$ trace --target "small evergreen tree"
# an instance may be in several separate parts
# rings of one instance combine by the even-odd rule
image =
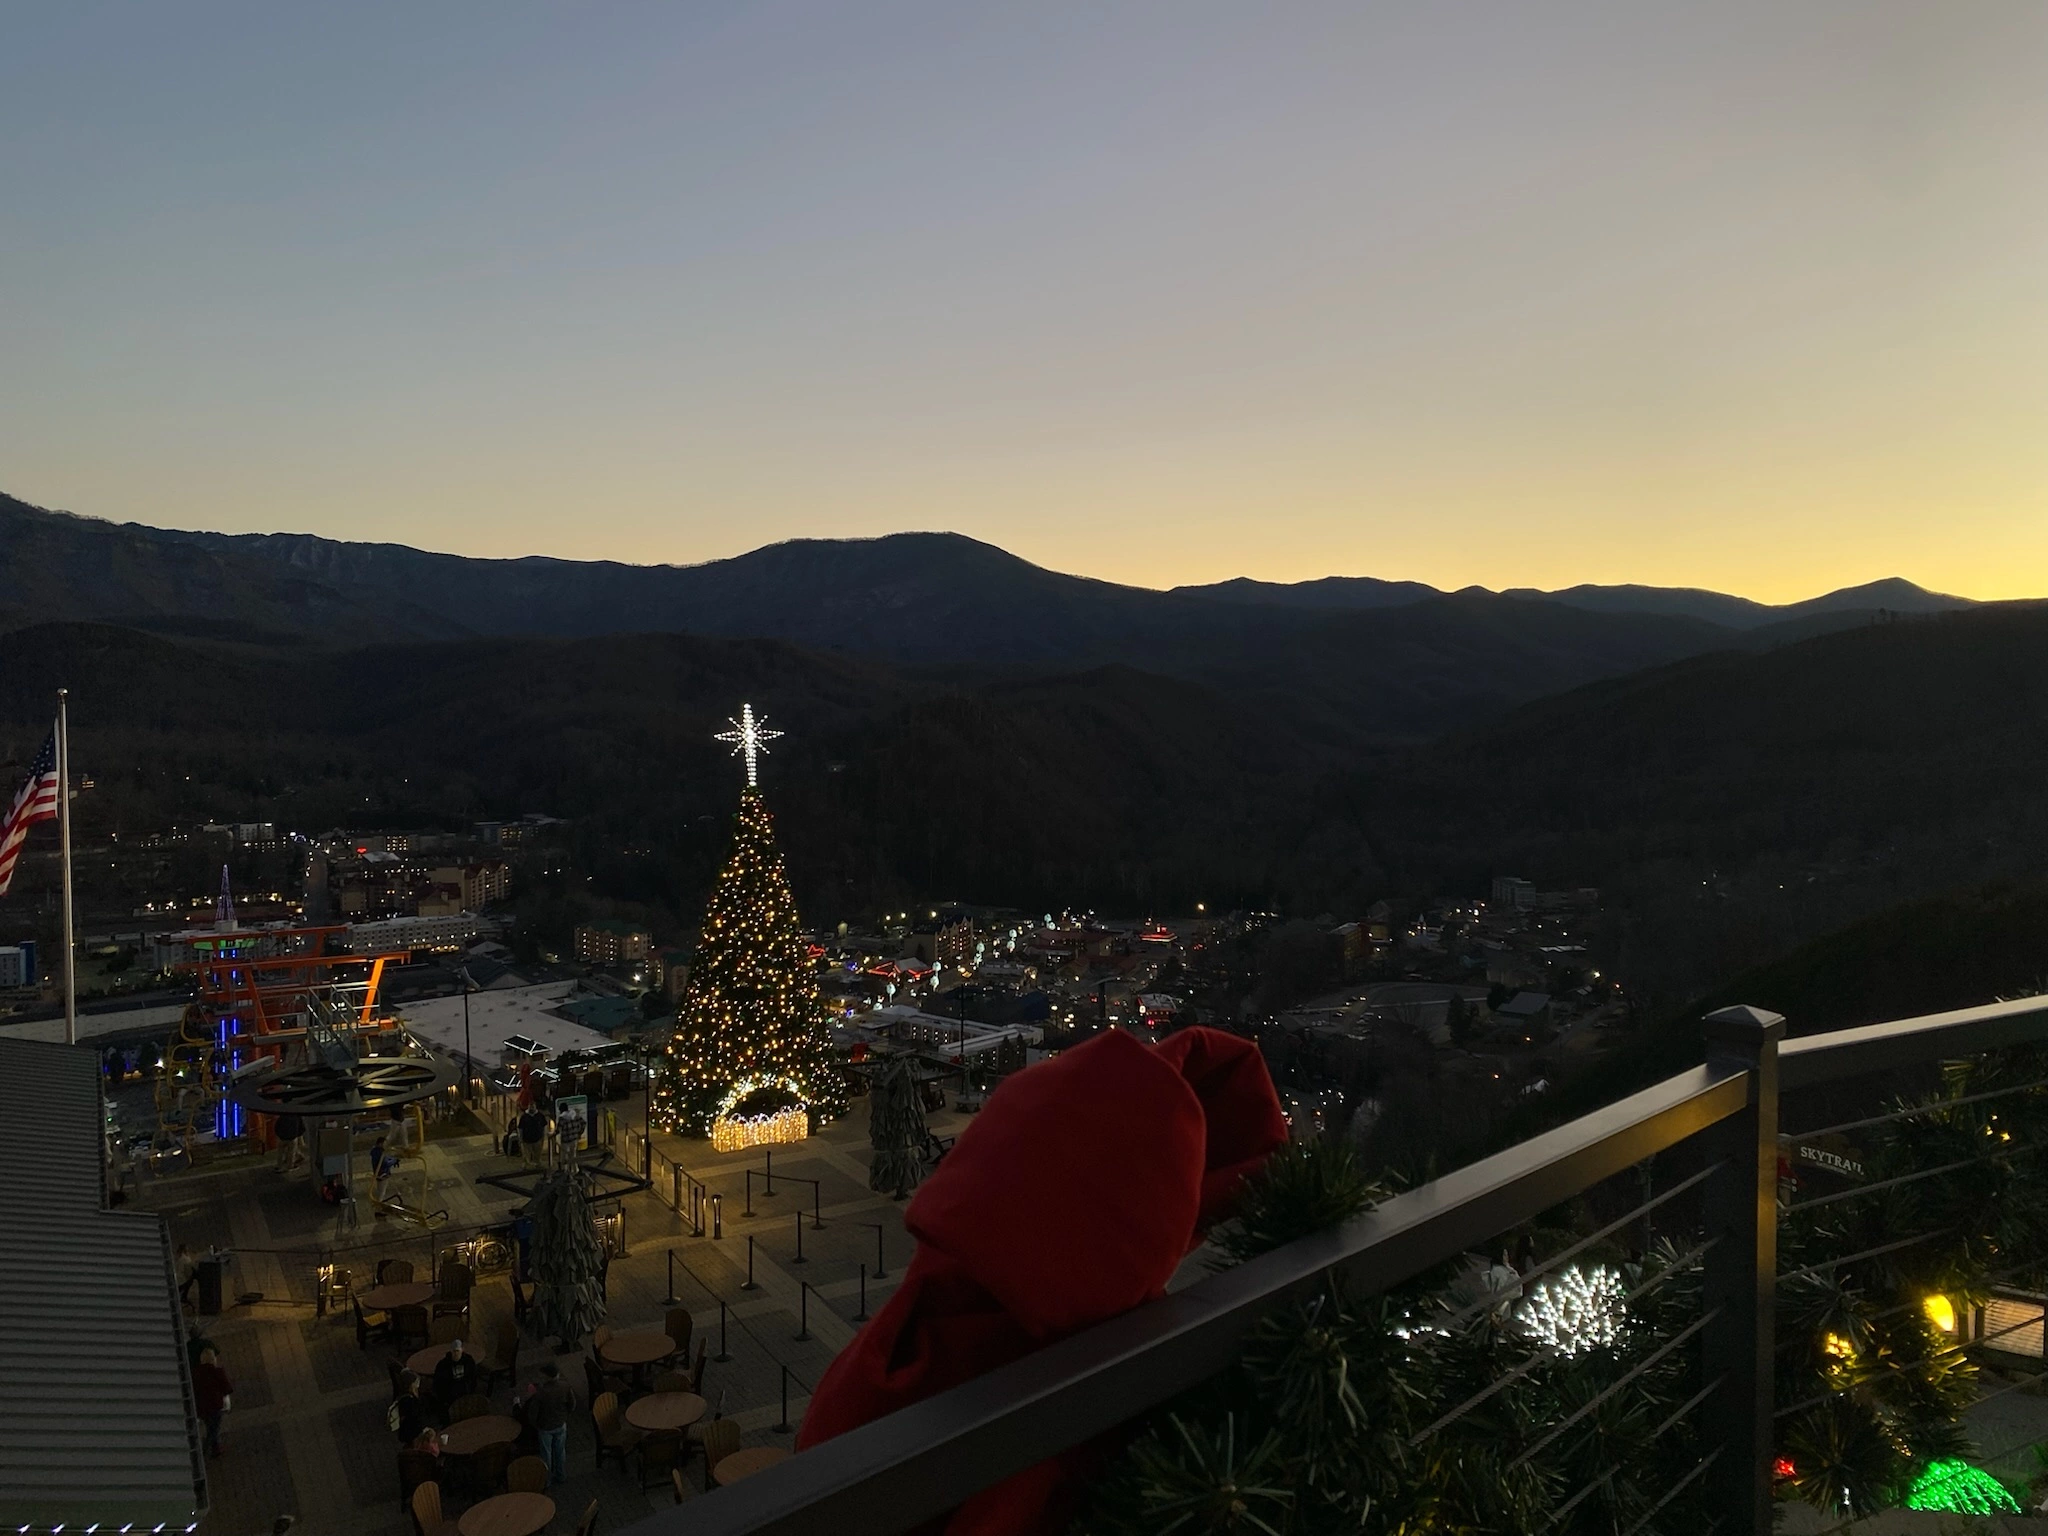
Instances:
[[[666,1053],[667,1070],[656,1097],[656,1116],[663,1125],[694,1135],[708,1135],[715,1120],[730,1114],[765,1114],[796,1107],[807,1108],[814,1124],[845,1112],[845,1093],[833,1061],[833,1047],[769,814],[757,788],[750,784],[742,792],[732,852],[713,887],[696,954]]]
[[[888,1057],[875,1073],[870,1096],[870,1141],[875,1153],[870,1166],[870,1188],[901,1200],[920,1183],[924,1171],[922,1150],[928,1133],[920,1096],[916,1058],[906,1055]]]
[[[595,1228],[588,1181],[577,1163],[574,1148],[564,1148],[564,1160],[540,1180],[533,1199],[532,1269],[535,1285],[534,1314],[537,1330],[574,1346],[602,1320],[606,1311],[602,1292],[603,1250]]]

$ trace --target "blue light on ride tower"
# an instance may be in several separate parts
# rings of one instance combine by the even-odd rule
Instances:
[[[243,1052],[235,1042],[238,1038],[232,1027],[234,1023],[232,1016],[224,1016],[217,1023],[216,1069],[224,1079],[231,1079],[234,1071],[244,1060]],[[216,1103],[215,1130],[217,1139],[226,1140],[243,1134],[245,1123],[245,1111],[224,1094]]]

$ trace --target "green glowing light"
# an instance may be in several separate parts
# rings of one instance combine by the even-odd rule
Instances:
[[[1905,1501],[1908,1509],[1974,1514],[2020,1513],[2020,1505],[1994,1477],[1957,1459],[1942,1459],[1931,1462],[1915,1481]]]

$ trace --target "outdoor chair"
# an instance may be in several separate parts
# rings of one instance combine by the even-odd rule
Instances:
[[[439,1484],[429,1480],[421,1484],[414,1490],[411,1501],[411,1511],[418,1536],[460,1536],[455,1521],[446,1519],[443,1513]]]
[[[643,1434],[625,1423],[617,1394],[607,1392],[599,1396],[592,1405],[592,1415],[596,1430],[596,1460],[599,1467],[607,1457],[614,1458],[623,1471],[627,1459],[643,1438]]]
[[[655,1393],[680,1393],[692,1391],[690,1378],[687,1373],[670,1370],[655,1377],[651,1390]]]
[[[483,1363],[483,1380],[488,1389],[500,1377],[505,1378],[506,1384],[511,1385],[516,1378],[520,1336],[517,1322],[505,1321],[499,1323],[495,1331],[492,1350]]]
[[[407,1306],[393,1309],[390,1315],[390,1336],[401,1346],[423,1347],[431,1342],[429,1317],[426,1307]]]
[[[359,1348],[366,1349],[371,1341],[388,1338],[392,1331],[392,1318],[390,1313],[378,1311],[366,1311],[359,1299],[351,1297]]]
[[[600,1396],[610,1393],[622,1399],[630,1393],[628,1383],[621,1377],[610,1375],[603,1371],[594,1358],[586,1356],[584,1362],[586,1377],[586,1398],[593,1406]]]
[[[665,1331],[674,1342],[678,1353],[686,1357],[692,1338],[694,1323],[689,1309],[678,1307],[669,1310],[666,1316]]]
[[[436,1314],[430,1317],[428,1328],[428,1342],[434,1344],[446,1344],[464,1336],[464,1319],[459,1316],[444,1316]]]
[[[688,1390],[699,1395],[703,1392],[708,1360],[708,1340],[700,1340],[693,1366],[690,1373]]]
[[[490,1397],[480,1393],[471,1393],[456,1399],[449,1408],[449,1422],[454,1423],[490,1414],[492,1410]]]
[[[376,1285],[387,1284],[408,1283],[412,1281],[414,1269],[412,1261],[403,1259],[388,1258],[379,1260],[376,1271]]]
[[[643,1491],[661,1485],[677,1467],[685,1451],[680,1431],[648,1435],[640,1441],[637,1450],[640,1466],[640,1486]]]
[[[464,1492],[472,1499],[485,1499],[506,1490],[506,1466],[512,1465],[512,1446],[501,1440],[494,1446],[486,1446],[456,1461]]]
[[[506,1471],[506,1490],[510,1492],[545,1493],[548,1485],[548,1468],[544,1459],[536,1455],[518,1457],[510,1463]]]
[[[500,1442],[482,1448],[470,1456],[466,1480],[471,1499],[482,1499],[504,1491],[509,1466],[514,1456],[514,1447],[508,1443]]]
[[[433,1312],[436,1317],[451,1317],[466,1320],[470,1312],[470,1297],[473,1286],[473,1272],[468,1266],[455,1259],[443,1263],[433,1304]]]
[[[718,1419],[705,1426],[700,1440],[704,1461],[704,1487],[708,1493],[713,1485],[713,1474],[717,1465],[727,1456],[740,1449],[741,1433],[736,1421],[728,1419]]]
[[[399,1487],[399,1498],[401,1510],[409,1509],[414,1492],[423,1484],[435,1483],[439,1475],[439,1459],[431,1454],[418,1450],[401,1449],[397,1456]]]
[[[613,1335],[614,1331],[609,1324],[601,1324],[593,1331],[592,1338],[593,1350],[602,1363],[604,1346]]]
[[[594,1498],[586,1508],[577,1526],[575,1536],[595,1536],[598,1513],[598,1503]]]

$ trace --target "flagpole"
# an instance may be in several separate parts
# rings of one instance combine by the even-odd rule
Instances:
[[[70,789],[68,767],[68,690],[60,689],[58,695],[57,765],[59,781],[59,814],[62,861],[65,1018],[67,1044],[76,1045],[74,900],[70,812]]]

